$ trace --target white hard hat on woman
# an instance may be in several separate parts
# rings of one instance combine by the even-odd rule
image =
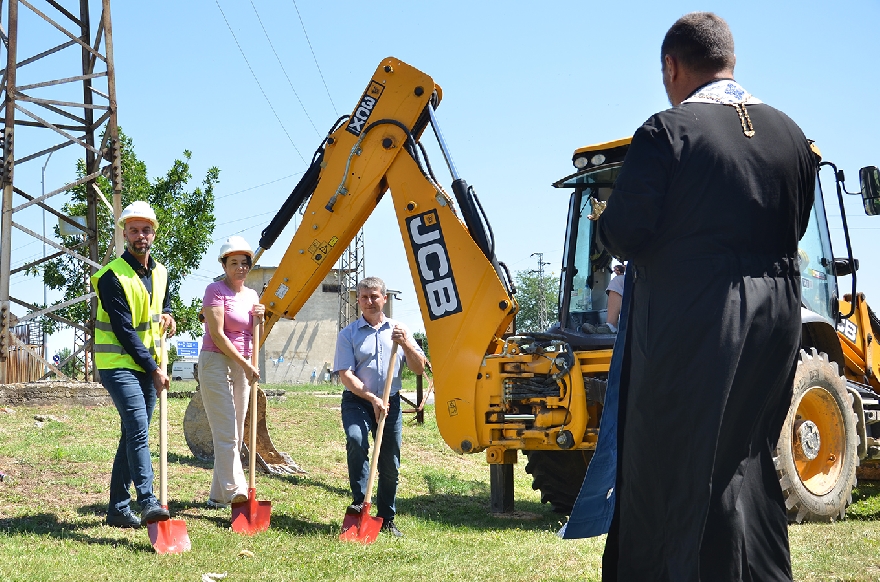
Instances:
[[[156,215],[154,211],[146,201],[135,201],[124,208],[117,222],[120,229],[125,229],[125,222],[130,219],[142,219],[151,222],[154,230],[158,230],[158,223]]]
[[[253,260],[254,253],[249,245],[243,237],[235,235],[228,238],[221,247],[218,257],[218,261],[222,262],[224,258],[232,254],[246,254]]]

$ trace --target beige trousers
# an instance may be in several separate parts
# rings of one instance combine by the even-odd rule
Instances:
[[[247,494],[248,483],[243,470],[240,453],[250,389],[245,373],[239,364],[219,352],[200,351],[198,370],[202,400],[211,429],[214,451],[214,470],[209,499],[223,503],[229,503],[237,493]]]

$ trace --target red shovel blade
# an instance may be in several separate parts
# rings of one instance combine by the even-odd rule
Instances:
[[[147,523],[148,532],[151,543],[155,550],[159,554],[179,554],[191,550],[191,542],[187,530],[185,521],[177,519],[170,519],[168,520],[152,522]]]
[[[360,513],[346,513],[343,523],[342,531],[339,537],[341,541],[357,542],[366,545],[375,542],[380,532],[383,522],[383,518],[370,516],[371,503],[365,502]]]
[[[232,511],[232,521],[231,526],[233,531],[241,534],[252,535],[267,530],[270,524],[271,508],[271,501],[260,501],[256,500],[255,488],[248,488],[248,500],[241,503],[234,503],[231,505]]]

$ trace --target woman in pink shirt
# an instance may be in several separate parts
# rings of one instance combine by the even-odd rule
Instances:
[[[242,467],[240,453],[251,382],[259,380],[259,370],[251,362],[253,318],[261,319],[265,311],[256,292],[243,284],[252,265],[253,253],[247,242],[239,235],[228,238],[221,249],[218,259],[221,263],[226,277],[207,286],[203,300],[202,312],[205,317],[205,333],[199,359],[199,377],[202,400],[212,432],[214,451],[214,473],[208,503],[209,507],[224,508],[231,504],[247,501],[247,482]]]

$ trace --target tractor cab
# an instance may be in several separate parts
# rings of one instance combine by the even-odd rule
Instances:
[[[811,212],[808,227],[798,244],[798,259],[801,275],[802,297],[802,307],[819,316],[833,326],[839,317],[838,302],[839,297],[836,280],[836,274],[847,275],[839,265],[836,272],[826,215],[821,180],[816,176],[815,200]],[[810,318],[805,313],[803,318]]]
[[[591,214],[598,214],[607,202],[632,138],[618,140],[584,147],[575,151],[572,160],[578,171],[555,182],[553,187],[572,189],[567,217],[564,248],[559,288],[559,305],[558,322],[552,332],[564,334],[575,349],[593,349],[612,348],[616,337],[613,333],[589,333],[589,329],[605,324],[608,300],[606,289],[614,275],[612,268],[616,261],[598,240],[595,221],[588,219]]]
[[[607,202],[629,146],[631,137],[580,148],[573,153],[573,163],[578,171],[554,183],[553,187],[572,189],[567,220],[563,261],[560,278],[558,328],[552,331],[566,334],[573,343],[587,349],[591,347],[610,347],[615,339],[613,334],[591,334],[583,332],[606,321],[607,301],[606,289],[613,276],[612,267],[615,260],[597,238],[596,222],[587,218],[592,214],[599,214]],[[835,258],[832,252],[821,181],[817,174],[815,196],[808,227],[799,244],[798,252],[802,281],[803,307],[810,312],[804,318],[822,320],[834,327],[841,319],[836,276],[855,274],[859,262],[848,253],[847,258]],[[860,178],[866,214],[880,214],[880,173],[874,166],[861,169]],[[834,167],[838,191],[841,187],[842,175]],[[814,152],[821,161],[819,150],[814,146]],[[822,166],[834,166],[828,162],[821,162]]]

